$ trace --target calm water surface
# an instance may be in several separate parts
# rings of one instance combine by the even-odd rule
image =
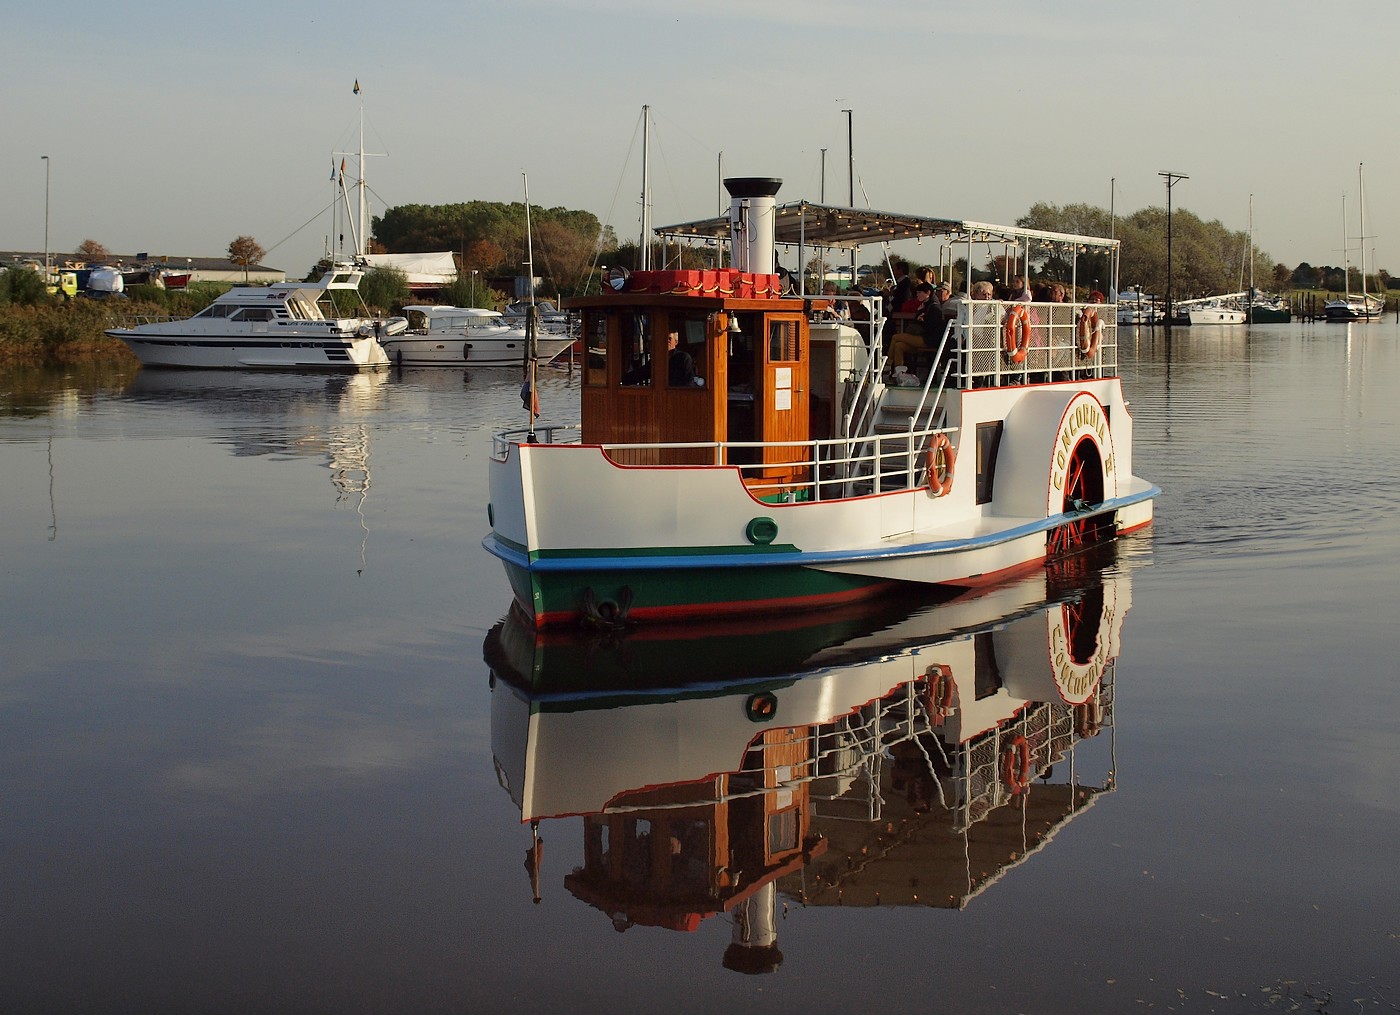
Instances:
[[[509,592],[501,567],[483,551],[489,433],[523,419],[513,372],[410,371],[371,378],[138,374],[131,384],[78,384],[60,377],[0,377],[0,1011],[429,1012],[509,1010],[839,1011],[900,1006],[943,1012],[1394,1010],[1400,1005],[1400,751],[1400,615],[1394,604],[1400,536],[1400,333],[1388,322],[1120,334],[1120,357],[1136,423],[1136,470],[1163,487],[1156,526],[1075,569],[951,604],[900,603],[813,628],[791,625],[541,646],[508,622]],[[899,688],[938,662],[982,689],[994,656],[1004,690],[1046,682],[1055,624],[1079,610],[1111,651],[1098,736],[1073,736],[1050,776],[979,811],[908,774],[915,740],[892,734],[866,758],[870,781],[810,780],[779,792],[734,775],[760,728],[818,732],[886,710],[896,731]],[[642,870],[608,883],[597,863],[670,831]],[[541,390],[546,419],[575,420],[578,382],[558,373]],[[639,691],[669,681],[687,693],[578,697],[580,673]],[[765,690],[778,703],[775,724],[750,722],[740,707]],[[760,767],[790,777],[803,771],[775,740]],[[942,728],[976,725],[971,701]],[[688,878],[709,896],[675,904]],[[584,817],[611,801],[615,823]]]

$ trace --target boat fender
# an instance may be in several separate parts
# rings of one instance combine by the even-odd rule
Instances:
[[[1024,362],[1029,347],[1031,327],[1029,310],[1024,304],[1016,303],[1008,310],[1004,326],[1005,351],[1009,361],[1016,364]]]
[[[1002,779],[1012,794],[1017,795],[1029,788],[1031,768],[1029,744],[1024,736],[1018,734],[1012,738],[1002,755]]]
[[[745,703],[745,715],[752,722],[758,723],[771,721],[776,717],[777,707],[777,697],[770,692],[759,692],[749,696]]]
[[[462,350],[462,357],[464,361],[469,360],[472,344],[468,342],[469,343],[464,343]]]
[[[371,333],[371,326],[367,323],[361,323],[357,330],[357,334],[361,337],[368,337]]]
[[[944,664],[932,664],[927,668],[925,676],[926,681],[927,707],[931,717],[931,721],[934,726],[941,726],[953,711],[953,703],[956,684],[950,667]]]
[[[1078,351],[1081,356],[1087,358],[1093,357],[1098,349],[1103,330],[1103,324],[1099,319],[1095,310],[1086,307],[1081,313],[1077,323]]]
[[[944,496],[951,492],[953,483],[956,460],[956,452],[946,434],[938,433],[934,437],[926,455],[927,484],[930,494],[935,497]],[[942,468],[938,467],[941,453]]]

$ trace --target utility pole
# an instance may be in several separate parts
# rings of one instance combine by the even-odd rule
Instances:
[[[50,270],[49,225],[50,193],[50,171],[51,163],[49,155],[42,155],[41,158],[45,163],[46,184],[45,193],[45,272],[44,281],[46,287],[49,283]]]
[[[855,208],[854,172],[852,108],[841,111],[845,114],[847,120],[848,148],[849,205],[849,207]],[[857,274],[856,248],[852,246],[850,254],[851,286],[855,285]]]
[[[1167,200],[1167,277],[1166,300],[1166,320],[1165,324],[1167,335],[1171,332],[1173,312],[1172,291],[1172,212],[1171,191],[1176,183],[1190,178],[1182,174],[1171,172],[1159,172],[1159,176],[1163,177],[1165,181]]]

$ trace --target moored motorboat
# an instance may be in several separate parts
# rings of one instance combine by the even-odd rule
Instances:
[[[1248,324],[1258,324],[1289,323],[1292,319],[1292,311],[1287,301],[1275,295],[1256,294],[1249,304],[1248,313]]]
[[[872,235],[945,244],[972,262],[972,251],[998,243],[1028,260],[1058,249],[1117,259],[1118,241],[956,220],[774,201],[780,180],[726,180],[733,199],[729,216],[657,231],[710,240],[734,230],[734,269],[635,273],[615,290],[566,302],[579,313],[585,350],[579,427],[536,424],[496,435],[491,460],[488,550],[502,560],[517,600],[538,625],[581,621],[604,624],[812,607],[873,596],[899,582],[957,586],[975,584],[1071,550],[1084,541],[1149,525],[1156,487],[1132,473],[1132,422],[1117,374],[1115,308],[1099,303],[1023,304],[965,296],[909,387],[885,385],[878,305],[865,304],[875,326],[811,320],[818,309],[802,297],[784,297],[775,268],[775,243],[856,248]]]
[[[1210,301],[1190,308],[1188,312],[1190,325],[1237,325],[1246,323],[1246,314],[1244,310],[1218,302]]]
[[[1249,293],[1242,292],[1177,301],[1173,309],[1176,316],[1172,323],[1191,325],[1238,325],[1246,323],[1247,316],[1245,308]]]
[[[410,305],[403,308],[409,324],[404,331],[388,338],[383,343],[392,363],[405,366],[520,366],[525,359],[525,351],[528,340],[525,328],[506,325],[502,312],[480,308],[433,305]],[[550,334],[541,329],[536,338],[537,358],[547,361],[571,344],[572,339],[566,335]]]
[[[234,287],[190,319],[143,320],[130,326],[108,329],[106,334],[124,341],[145,367],[199,369],[274,369],[350,371],[385,367],[390,362],[380,342],[408,326],[404,317],[373,317],[360,300],[360,314],[345,315],[336,301],[359,300],[358,286],[364,272],[355,266],[335,265],[324,272],[320,280]]]
[[[1325,320],[1347,322],[1377,319],[1384,315],[1384,302],[1380,297],[1367,294],[1357,294],[1347,293],[1340,298],[1326,301],[1323,306]]]

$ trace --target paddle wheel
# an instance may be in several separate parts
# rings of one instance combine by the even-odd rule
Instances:
[[[1075,445],[1066,472],[1062,511],[1070,516],[1101,503],[1104,498],[1104,469],[1097,445],[1091,439],[1083,438]],[[1115,531],[1112,515],[1075,518],[1055,528],[1047,536],[1047,558],[1052,559],[1074,553],[1113,535]]]

